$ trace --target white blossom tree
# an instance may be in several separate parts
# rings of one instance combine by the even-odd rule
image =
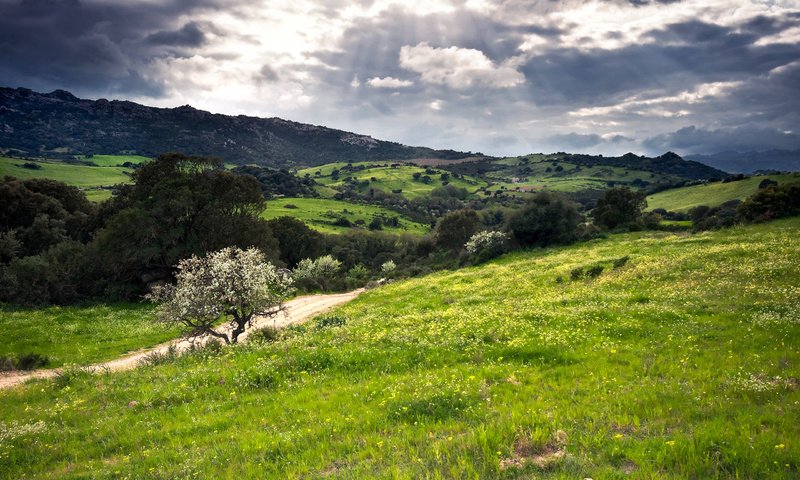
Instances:
[[[208,254],[202,258],[194,256],[179,262],[176,285],[166,285],[155,289],[149,298],[160,303],[156,313],[162,321],[179,324],[185,327],[185,333],[188,338],[208,335],[222,339],[227,343],[236,343],[239,336],[250,326],[255,316],[274,316],[284,309],[282,301],[294,291],[292,278],[288,271],[277,268],[266,260],[264,254],[256,248],[244,250],[237,248],[227,248]],[[216,327],[220,320],[224,318],[227,328]]]

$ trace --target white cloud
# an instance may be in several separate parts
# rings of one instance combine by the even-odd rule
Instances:
[[[648,115],[659,117],[667,117],[684,116],[690,113],[685,106],[708,102],[728,95],[744,83],[740,81],[732,81],[730,82],[715,82],[698,85],[695,89],[681,92],[675,95],[646,98],[636,96],[630,97],[615,105],[582,108],[568,113],[576,117],[588,117],[607,116],[613,114],[625,114]]]
[[[367,82],[368,85],[373,88],[404,88],[412,86],[414,82],[409,80],[405,80],[399,79],[392,77],[386,76],[388,77],[376,77],[370,78]]]
[[[525,81],[525,76],[510,65],[496,65],[480,50],[455,47],[441,48],[432,47],[426,42],[422,42],[414,46],[408,45],[401,47],[399,58],[401,67],[419,74],[424,82],[435,84],[445,85],[455,88],[465,88],[477,85],[499,88],[507,88],[517,86]]]

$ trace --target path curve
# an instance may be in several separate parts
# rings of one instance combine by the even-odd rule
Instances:
[[[285,310],[273,318],[256,317],[251,327],[239,337],[239,341],[245,340],[249,330],[273,325],[279,328],[292,324],[301,322],[351,300],[364,291],[364,288],[340,294],[325,294],[309,295],[295,298],[285,303]],[[172,346],[179,352],[185,351],[193,345],[201,345],[207,342],[211,337],[206,336],[191,341],[184,339],[178,339],[149,348],[135,351],[113,360],[87,366],[91,371],[120,371],[133,369],[139,366],[141,360],[154,353],[166,353]],[[12,372],[0,373],[0,389],[8,388],[22,383],[30,379],[37,378],[45,379],[57,376],[61,369],[42,369],[25,372]],[[226,326],[226,332],[231,330]]]

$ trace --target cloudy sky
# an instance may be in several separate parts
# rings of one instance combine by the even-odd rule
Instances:
[[[498,155],[561,151],[613,154],[628,152],[659,154],[669,150],[685,153],[800,148],[800,0],[585,0],[352,1],[292,0],[0,0],[0,85],[46,91],[62,88],[85,98],[129,99],[149,105],[171,107],[187,104],[218,113],[272,116],[349,130],[407,144],[475,151]]]

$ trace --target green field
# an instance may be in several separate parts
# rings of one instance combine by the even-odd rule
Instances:
[[[616,185],[630,185],[637,180],[650,183],[656,183],[674,181],[676,177],[640,170],[611,166],[581,166],[543,155],[530,155],[523,157],[513,157],[497,160],[492,164],[505,166],[503,168],[486,173],[485,177],[494,184],[488,190],[535,191],[546,189],[568,193],[584,190],[604,190],[609,188],[609,181]],[[518,181],[512,181],[515,177]]]
[[[49,357],[48,368],[72,364],[84,365],[115,358],[127,352],[161,343],[177,336],[178,332],[154,321],[151,306],[143,304],[113,304],[81,307],[50,307],[43,309],[13,309],[9,307],[0,309],[0,358],[12,355],[37,353]]]
[[[10,175],[21,179],[36,178],[49,178],[82,188],[89,188],[103,186],[109,186],[122,183],[130,183],[130,176],[124,172],[130,173],[132,170],[121,167],[96,167],[38,160],[34,161],[11,158],[0,157],[0,176]],[[34,163],[42,167],[39,169],[30,169],[17,166],[25,163]]]
[[[757,191],[760,182],[768,178],[780,183],[793,182],[800,182],[800,173],[790,173],[792,174],[771,175],[751,177],[743,180],[725,183],[720,182],[708,184],[691,186],[667,190],[651,195],[647,197],[648,209],[662,208],[668,211],[684,212],[694,207],[702,205],[713,207],[731,200],[743,200]]]
[[[90,157],[83,157],[84,160],[91,162],[100,167],[109,167],[120,166],[124,163],[129,162],[133,164],[139,164],[151,160],[151,158],[137,155],[94,155]]]
[[[800,477],[800,272],[796,260],[800,245],[800,218],[775,222],[693,235],[650,232],[617,235],[574,246],[511,254],[484,266],[444,272],[379,288],[330,313],[346,320],[344,326],[293,328],[280,341],[191,354],[174,362],[125,373],[67,378],[59,383],[41,381],[0,394],[0,478],[349,478],[759,478],[796,478]],[[603,265],[600,277],[570,281],[571,270]]]
[[[340,187],[345,184],[345,179],[349,176],[359,182],[368,182],[368,184],[357,189],[361,193],[366,194],[371,189],[377,190],[388,193],[399,190],[401,194],[407,198],[412,199],[428,195],[433,190],[444,185],[441,174],[448,172],[438,169],[434,169],[437,173],[428,175],[431,180],[429,184],[419,180],[414,180],[413,175],[418,172],[421,176],[425,175],[426,168],[403,164],[398,164],[392,168],[391,163],[361,162],[351,165],[373,167],[353,172],[342,170],[347,164],[343,163],[335,163],[298,171],[296,175],[301,176],[309,175],[317,182],[327,187],[332,188]],[[463,188],[472,193],[488,184],[483,181],[469,177],[463,178],[456,178],[449,174],[448,183],[456,187]],[[338,181],[331,178],[331,173],[336,169],[340,169]]]
[[[382,231],[397,233],[423,234],[428,231],[428,227],[405,218],[395,212],[378,206],[363,204],[357,204],[338,200],[309,198],[283,198],[267,201],[267,207],[261,217],[269,220],[283,216],[291,216],[303,221],[310,227],[325,233],[342,233],[352,230],[352,228],[333,225],[336,218],[343,217],[360,228],[366,228],[374,217],[382,215],[389,217],[400,217],[398,228],[384,226]],[[285,208],[288,204],[298,208]]]
[[[7,175],[22,179],[43,178],[57,180],[78,187],[84,191],[89,199],[93,201],[101,201],[111,197],[111,190],[99,188],[131,182],[130,174],[133,170],[122,167],[103,167],[64,163],[55,161],[36,160],[36,161],[13,158],[0,157],[0,178]],[[39,169],[31,169],[18,166],[25,163],[34,163],[42,167]]]

